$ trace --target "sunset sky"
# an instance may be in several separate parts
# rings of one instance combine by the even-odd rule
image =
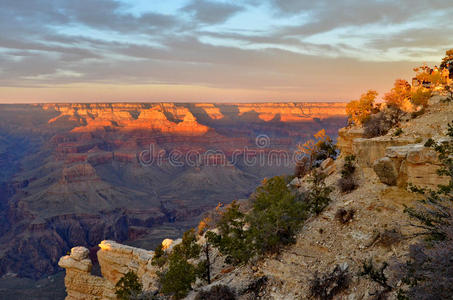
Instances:
[[[352,100],[371,87],[382,93],[389,90],[395,78],[411,79],[413,67],[425,62],[431,65],[437,64],[447,49],[453,47],[453,6],[451,0],[378,0],[374,1],[352,0],[244,0],[238,1],[174,0],[0,0],[0,102],[84,102],[107,101],[295,101]]]

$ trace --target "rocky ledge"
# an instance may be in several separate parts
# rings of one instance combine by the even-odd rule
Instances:
[[[67,294],[66,300],[99,299],[116,299],[115,290],[115,285],[124,275],[130,271],[135,272],[140,278],[145,291],[157,290],[156,269],[151,263],[154,252],[120,244],[113,241],[102,241],[99,245],[100,249],[97,253],[99,263],[103,277],[92,275],[92,263],[89,257],[89,250],[84,247],[75,247],[71,249],[71,253],[61,258],[58,265],[66,270],[65,282]]]

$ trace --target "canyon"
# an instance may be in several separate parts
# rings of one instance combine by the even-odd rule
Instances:
[[[101,240],[113,240],[132,246],[151,250],[164,238],[177,238],[187,229],[196,225],[203,214],[221,202],[228,203],[235,199],[246,199],[264,177],[292,173],[294,167],[291,160],[295,148],[321,129],[326,129],[327,134],[335,138],[338,130],[346,124],[345,103],[255,103],[251,104],[187,103],[107,103],[85,104],[66,104],[0,105],[0,235],[0,275],[2,279],[23,278],[38,280],[61,271],[57,264],[59,258],[75,246],[84,246],[90,250],[90,255],[94,258]]]
[[[320,274],[328,274],[329,283],[324,292],[341,284],[333,275],[340,271],[348,274],[347,284],[328,299],[378,299],[376,295],[383,289],[381,281],[362,275],[367,261],[382,264],[381,275],[389,288],[381,299],[400,299],[400,290],[405,284],[398,273],[400,262],[406,262],[415,244],[426,237],[405,209],[415,206],[424,196],[411,192],[410,186],[434,189],[439,188],[438,184],[450,185],[452,178],[436,171],[445,164],[436,148],[427,146],[426,141],[432,141],[436,145],[451,145],[451,121],[453,117],[453,104],[442,95],[437,95],[431,98],[425,112],[418,116],[406,115],[398,125],[382,136],[368,137],[364,134],[364,128],[359,126],[349,126],[339,130],[337,144],[341,153],[336,159],[326,158],[316,170],[325,174],[326,183],[332,190],[331,201],[322,212],[307,219],[293,244],[287,245],[277,253],[268,253],[244,265],[230,265],[217,247],[207,247],[207,232],[199,231],[196,242],[206,252],[194,259],[196,263],[209,256],[211,282],[200,280],[194,281],[185,299],[197,299],[200,294],[216,286],[227,286],[240,299],[315,299],[312,289]],[[65,281],[67,300],[88,299],[116,299],[115,284],[130,271],[136,273],[146,295],[161,295],[163,281],[159,281],[159,272],[163,271],[152,261],[157,252],[121,244],[113,240],[102,240],[97,253],[101,276],[94,276],[92,270],[93,265],[88,248],[76,247],[59,259],[59,265],[66,270]],[[356,188],[348,192],[342,191],[338,183],[343,174],[345,162],[354,155]],[[306,174],[290,180],[287,188],[304,193],[311,188],[312,175]],[[183,240],[162,240],[163,251],[170,255]],[[241,202],[245,214],[255,200]],[[339,212],[352,212],[349,219],[345,221]],[[213,232],[220,232],[222,222],[210,228]]]

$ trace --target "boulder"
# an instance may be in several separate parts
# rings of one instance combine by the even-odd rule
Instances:
[[[335,161],[331,158],[327,158],[321,163],[320,167],[322,172],[327,175],[330,175],[335,172],[336,168]]]
[[[162,249],[165,250],[169,248],[174,241],[171,239],[164,239],[161,244],[162,244]]]
[[[80,261],[73,258],[69,256],[63,256],[65,257],[61,257],[58,263],[59,266],[66,269],[73,269],[84,272],[88,272],[87,273],[91,271],[92,265],[91,260],[87,259],[80,260]]]
[[[398,177],[397,182],[398,186],[404,187],[408,182],[417,186],[429,188],[436,188],[438,184],[448,184],[449,178],[446,176],[440,176],[436,173],[440,167],[440,163],[438,153],[431,148],[426,147],[422,144],[410,144],[402,146],[395,146],[387,147],[385,151],[385,157],[392,160],[394,168],[398,170]],[[385,184],[387,179],[382,180],[386,176],[382,174],[377,174]],[[387,159],[384,161],[389,164]]]
[[[79,260],[87,259],[89,255],[89,251],[87,248],[78,246],[80,247],[75,247],[71,249],[71,251],[70,256],[75,259],[81,261]]]
[[[334,161],[333,159],[329,157],[330,158],[325,159],[321,164],[320,166],[322,170],[323,170],[332,165],[333,163],[334,165]]]
[[[381,182],[392,186],[397,184],[398,176],[398,171],[394,163],[391,158],[387,157],[382,157],[384,158],[379,159],[374,162],[373,167],[374,170],[378,176]]]
[[[303,184],[301,184],[301,179],[297,177],[295,177],[288,185],[288,187],[299,187]]]

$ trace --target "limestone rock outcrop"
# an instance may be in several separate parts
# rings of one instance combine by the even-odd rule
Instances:
[[[120,244],[113,241],[102,241],[100,244],[100,249],[97,253],[99,264],[101,268],[102,277],[91,275],[92,263],[89,257],[89,250],[84,247],[75,247],[71,249],[71,253],[61,258],[58,265],[66,270],[65,284],[67,293],[66,300],[99,299],[116,299],[115,290],[116,283],[127,273],[131,271],[137,274],[143,286],[143,291],[153,291],[157,289],[157,276],[156,274],[157,268],[150,263],[155,252]]]
[[[368,139],[354,137],[359,135],[359,130],[352,128],[350,133],[347,129],[340,129],[339,146],[342,153],[352,154],[356,156],[356,160],[361,168],[373,168],[380,179],[382,183],[393,186],[397,185],[403,187],[409,183],[423,187],[435,187],[439,184],[444,184],[448,183],[447,178],[439,176],[437,173],[440,163],[437,153],[433,150],[424,146],[425,145],[415,143],[418,139],[414,137],[396,137],[389,135]]]
[[[408,183],[422,187],[436,188],[438,184],[448,184],[448,179],[437,174],[440,163],[438,155],[433,149],[424,146],[424,142],[430,138],[439,143],[446,142],[447,125],[453,120],[453,109],[451,104],[440,101],[446,97],[442,96],[433,96],[424,114],[418,117],[401,121],[399,125],[400,134],[396,134],[396,129],[383,136],[372,138],[364,138],[363,133],[363,128],[355,127],[343,128],[339,130],[338,145],[343,156],[350,154],[355,155],[358,165],[363,168],[373,168],[382,183],[393,186],[406,187]]]
[[[145,291],[157,289],[156,283],[157,277],[156,273],[157,268],[150,263],[154,255],[154,251],[149,251],[142,249],[120,244],[113,241],[102,241],[99,246],[102,249],[98,251],[97,255],[103,277],[113,284],[116,284],[124,275],[130,271],[134,271],[141,280]]]
[[[338,134],[337,145],[341,150],[341,155],[344,156],[348,155],[353,154],[353,143],[354,139],[358,138],[362,138],[364,135],[364,129],[360,127],[354,127],[352,128],[343,128],[339,129]]]
[[[378,159],[384,156],[387,148],[393,146],[401,146],[409,144],[412,144],[416,142],[416,138],[406,137],[380,136],[382,137],[370,138],[371,139],[363,138],[358,138],[353,140],[352,147],[352,152],[356,157],[358,164],[362,167],[373,167],[374,162]]]
[[[385,162],[387,168],[396,171],[397,181],[388,182],[388,172],[386,175],[378,169],[374,168],[381,181],[390,185],[406,186],[407,182],[417,186],[434,188],[439,184],[448,184],[448,178],[444,176],[440,176],[436,173],[440,166],[438,155],[434,150],[421,144],[409,144],[411,145],[388,147],[385,152],[385,156],[376,162]]]
[[[73,247],[70,254],[60,258],[58,265],[66,270],[65,283],[67,295],[66,300],[84,300],[107,299],[116,299],[116,296],[114,292],[114,284],[102,277],[91,275],[92,263],[89,257],[89,250],[84,247]]]

